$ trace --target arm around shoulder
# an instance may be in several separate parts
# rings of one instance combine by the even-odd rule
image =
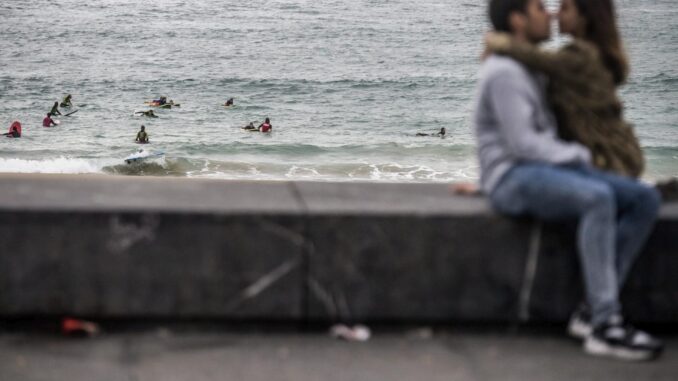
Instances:
[[[539,71],[552,78],[566,78],[571,75],[591,61],[591,54],[595,53],[583,42],[576,41],[562,49],[552,51],[540,48],[536,45],[518,40],[505,33],[491,33],[486,36],[485,42],[487,50],[493,53],[504,56],[510,57],[532,70]]]

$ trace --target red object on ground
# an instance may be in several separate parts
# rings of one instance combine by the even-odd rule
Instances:
[[[96,334],[99,330],[98,326],[95,323],[68,317],[62,320],[62,333],[66,335],[83,334],[89,335],[91,336]]]

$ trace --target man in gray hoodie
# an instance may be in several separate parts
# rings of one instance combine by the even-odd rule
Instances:
[[[629,270],[651,231],[657,215],[660,201],[657,191],[632,179],[596,170],[590,165],[591,155],[587,148],[575,142],[566,142],[558,138],[556,121],[545,99],[545,78],[528,70],[512,58],[491,55],[484,61],[480,73],[474,117],[481,173],[480,184],[495,209],[501,213],[513,216],[526,216],[549,221],[578,220],[578,249],[586,293],[586,307],[574,312],[569,333],[584,340],[584,349],[587,353],[629,360],[645,360],[654,358],[661,353],[662,345],[657,339],[632,327],[622,319],[619,292]],[[549,39],[551,17],[540,0],[490,0],[489,15],[495,31],[512,33],[514,38],[535,44]]]

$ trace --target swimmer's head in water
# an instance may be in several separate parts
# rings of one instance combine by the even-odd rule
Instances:
[[[265,119],[265,123],[270,123],[270,119],[268,117],[266,118]]]
[[[446,130],[443,126],[443,128],[441,128],[440,133],[441,135],[445,135],[446,134]]]
[[[143,124],[141,127],[141,131],[145,131],[145,127]]]

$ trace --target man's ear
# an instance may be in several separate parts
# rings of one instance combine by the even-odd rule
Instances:
[[[527,26],[527,16],[521,12],[514,11],[509,14],[509,20],[508,18],[510,28],[513,33],[521,33],[525,31]]]

